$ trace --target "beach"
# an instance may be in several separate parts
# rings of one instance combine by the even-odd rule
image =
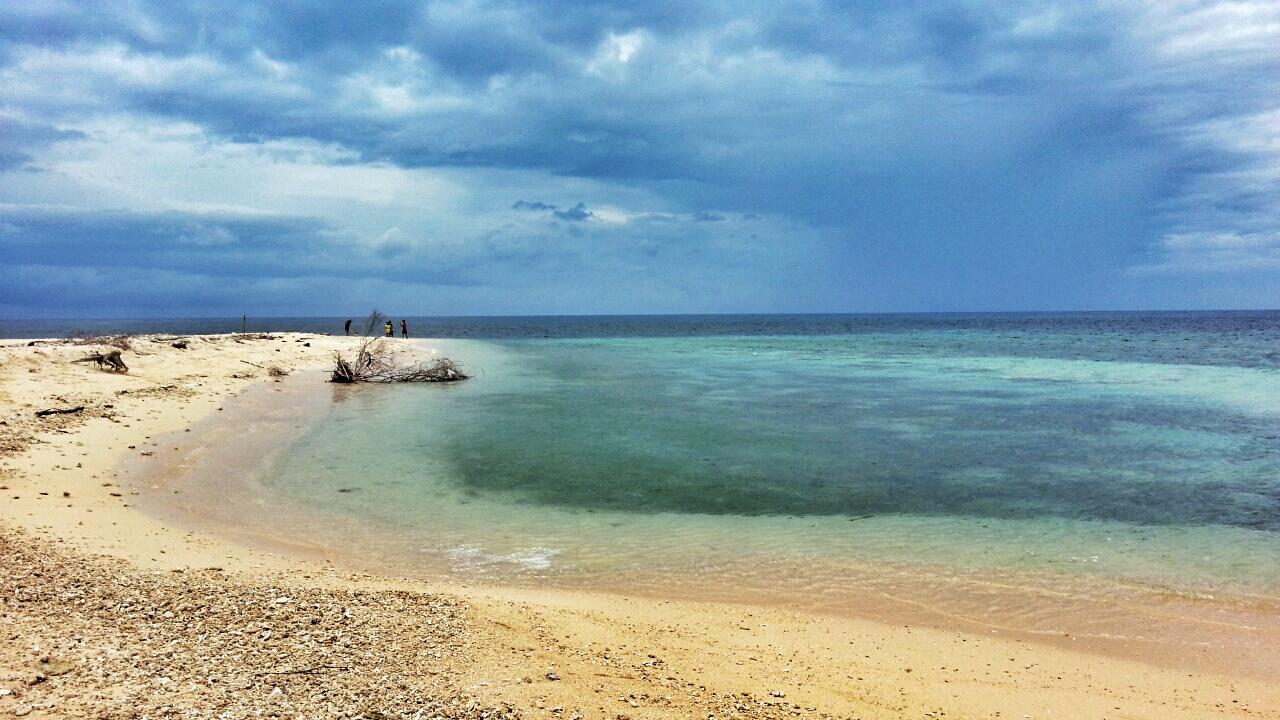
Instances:
[[[1137,646],[1118,653],[1062,638],[1036,639],[938,623],[905,624],[855,613],[831,614],[743,597],[736,601],[400,577],[353,566],[340,551],[285,535],[268,537],[208,531],[138,507],[138,489],[129,485],[138,465],[181,463],[191,450],[173,438],[216,428],[229,403],[251,391],[257,403],[293,396],[284,386],[322,387],[335,351],[351,349],[354,339],[308,333],[190,336],[184,350],[170,338],[132,337],[127,375],[76,362],[91,346],[4,341],[0,349],[4,452],[0,462],[3,604],[0,620],[0,712],[30,717],[244,717],[270,714],[285,717],[762,717],[1133,718],[1274,717],[1280,710],[1280,689],[1257,662],[1234,668],[1231,656],[1183,661]],[[267,372],[273,365],[289,373],[283,380]],[[36,417],[38,410],[82,410]],[[1262,637],[1274,637],[1274,616]]]

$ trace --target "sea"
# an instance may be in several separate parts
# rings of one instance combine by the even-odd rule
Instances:
[[[888,617],[894,604],[978,624],[1017,614],[1028,632],[1089,631],[1092,626],[1069,614],[1117,612],[1116,604],[1179,606],[1187,617],[1204,613],[1183,606],[1235,597],[1234,609],[1280,606],[1280,311],[1236,312],[407,318],[422,347],[457,360],[473,379],[450,385],[328,388],[297,418],[237,475],[240,491],[228,493],[226,464],[186,491],[195,503],[201,486],[215,497],[241,496],[226,519],[338,550],[382,571],[486,582],[615,589],[663,596],[778,601],[830,612],[878,602]],[[341,333],[343,318],[0,322],[0,334],[21,338],[76,333],[292,330]],[[1097,634],[1117,632],[1100,619]]]

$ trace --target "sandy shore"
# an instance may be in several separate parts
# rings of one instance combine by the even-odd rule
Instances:
[[[297,555],[266,552],[161,522],[138,511],[118,477],[123,461],[165,463],[165,437],[217,416],[224,402],[249,387],[273,381],[264,368],[278,366],[302,381],[322,382],[321,369],[350,339],[285,333],[271,337],[192,336],[184,350],[161,338],[133,338],[127,375],[72,362],[92,347],[0,341],[0,680],[0,712],[31,717],[583,717],[1139,718],[1280,717],[1280,684],[1253,677],[1197,672],[980,634],[804,613],[758,605],[658,600],[597,593],[444,585],[376,577],[336,567],[315,547]],[[81,407],[81,412],[36,417],[37,410]]]

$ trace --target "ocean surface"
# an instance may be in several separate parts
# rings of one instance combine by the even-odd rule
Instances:
[[[812,596],[839,598],[856,578],[889,566],[902,573],[1011,573],[1051,580],[1081,578],[1207,595],[1223,591],[1272,597],[1280,592],[1280,312],[1229,313],[410,319],[411,326],[442,341],[423,341],[475,373],[472,381],[446,386],[332,388],[324,413],[282,443],[254,473],[252,496],[271,516],[262,521],[284,531],[277,507],[299,507],[316,514],[289,529],[410,574],[420,569],[476,577],[589,585],[702,581],[769,590],[785,580]],[[262,329],[332,329],[334,319],[276,319]],[[220,320],[194,326],[153,322],[120,329],[211,330]]]
[[[935,599],[957,595],[957,586],[1053,588],[1058,605],[1083,590],[1103,598],[1138,588],[1195,598],[1228,594],[1273,602],[1280,594],[1280,312],[490,318],[409,318],[412,329],[475,375],[467,382],[446,386],[326,387],[322,411],[262,452],[263,461],[187,488],[217,494],[217,506],[264,531],[325,544],[395,572],[588,587],[637,587],[703,596],[779,595],[830,608],[873,594],[914,597],[910,583],[925,583]],[[238,329],[240,319],[2,324],[3,334],[25,337],[92,332],[205,332]],[[250,321],[251,329],[334,331],[343,318]],[[242,482],[233,493],[221,484],[231,474]],[[988,597],[981,613],[1003,612]]]

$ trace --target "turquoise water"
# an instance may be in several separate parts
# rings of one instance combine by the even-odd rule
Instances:
[[[849,565],[879,563],[1104,577],[1198,590],[1280,591],[1280,375],[1276,323],[1232,320],[1149,330],[1130,317],[1125,327],[913,328],[838,334],[452,340],[426,343],[463,363],[476,378],[448,387],[367,387],[338,390],[332,411],[285,450],[261,480],[268,492],[357,522],[365,531],[347,541],[404,565],[435,562],[465,573],[594,578],[631,574],[740,572],[744,562],[834,584]]]

